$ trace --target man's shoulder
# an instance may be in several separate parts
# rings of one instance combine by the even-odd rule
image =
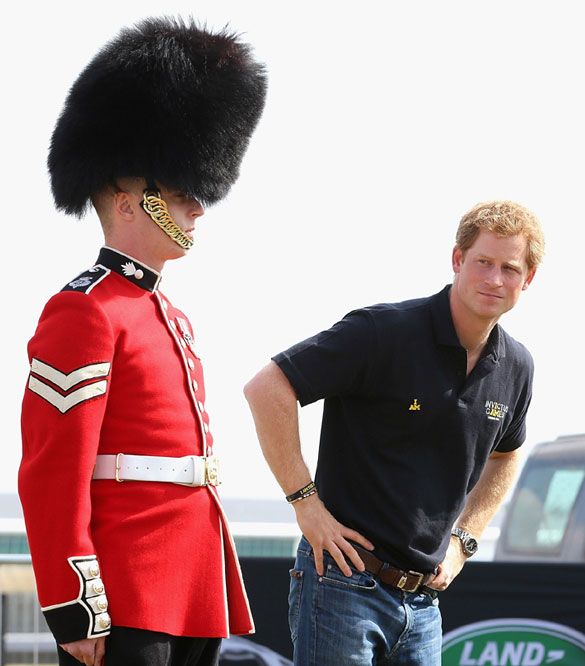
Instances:
[[[517,340],[508,333],[500,326],[499,329],[501,338],[505,351],[505,357],[507,361],[519,366],[523,366],[531,369],[533,365],[533,359],[531,354],[525,345]]]
[[[422,317],[424,317],[431,307],[433,297],[422,297],[396,302],[385,302],[367,306],[353,311],[354,314],[360,314],[371,319],[377,325],[391,325],[402,321],[417,320]]]
[[[85,294],[89,294],[95,287],[111,274],[111,270],[100,264],[95,265],[79,274],[66,284],[61,290],[61,292],[77,292]]]

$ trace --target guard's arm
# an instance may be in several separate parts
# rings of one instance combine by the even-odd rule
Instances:
[[[49,627],[60,645],[84,639],[96,639],[109,633],[110,626],[105,589],[91,534],[91,504],[90,487],[109,387],[114,350],[114,340],[109,320],[99,305],[86,294],[69,291],[55,295],[45,307],[35,334],[29,344],[30,373],[24,395],[22,414],[23,455],[19,473],[19,492],[22,503],[40,603]]]
[[[299,429],[297,397],[288,380],[276,363],[271,362],[256,375],[245,387],[244,393],[252,412],[261,448],[271,470],[286,495],[291,494],[310,483],[311,475],[302,456]],[[352,540],[369,549],[373,548],[372,544],[360,534],[338,522],[325,507],[317,493],[292,504],[300,529],[313,548],[317,573],[323,575],[323,549],[329,552],[345,575],[350,576],[351,571],[344,557],[344,553],[360,571],[364,569],[363,563],[348,540]]]

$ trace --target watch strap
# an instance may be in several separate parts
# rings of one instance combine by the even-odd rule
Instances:
[[[474,554],[477,550],[477,540],[470,533],[463,529],[458,527],[453,527],[451,531],[451,535],[456,537],[460,540],[464,553],[469,557]],[[470,548],[470,542],[474,543],[474,548]]]

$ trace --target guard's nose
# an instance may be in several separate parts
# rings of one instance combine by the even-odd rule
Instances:
[[[190,211],[190,215],[195,218],[201,216],[205,213],[205,210],[202,204],[196,199],[192,199],[192,205]]]

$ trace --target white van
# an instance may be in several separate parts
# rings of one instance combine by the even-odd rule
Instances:
[[[561,436],[554,441],[537,444],[526,460],[507,509],[494,554],[494,561],[585,562],[585,434]]]

